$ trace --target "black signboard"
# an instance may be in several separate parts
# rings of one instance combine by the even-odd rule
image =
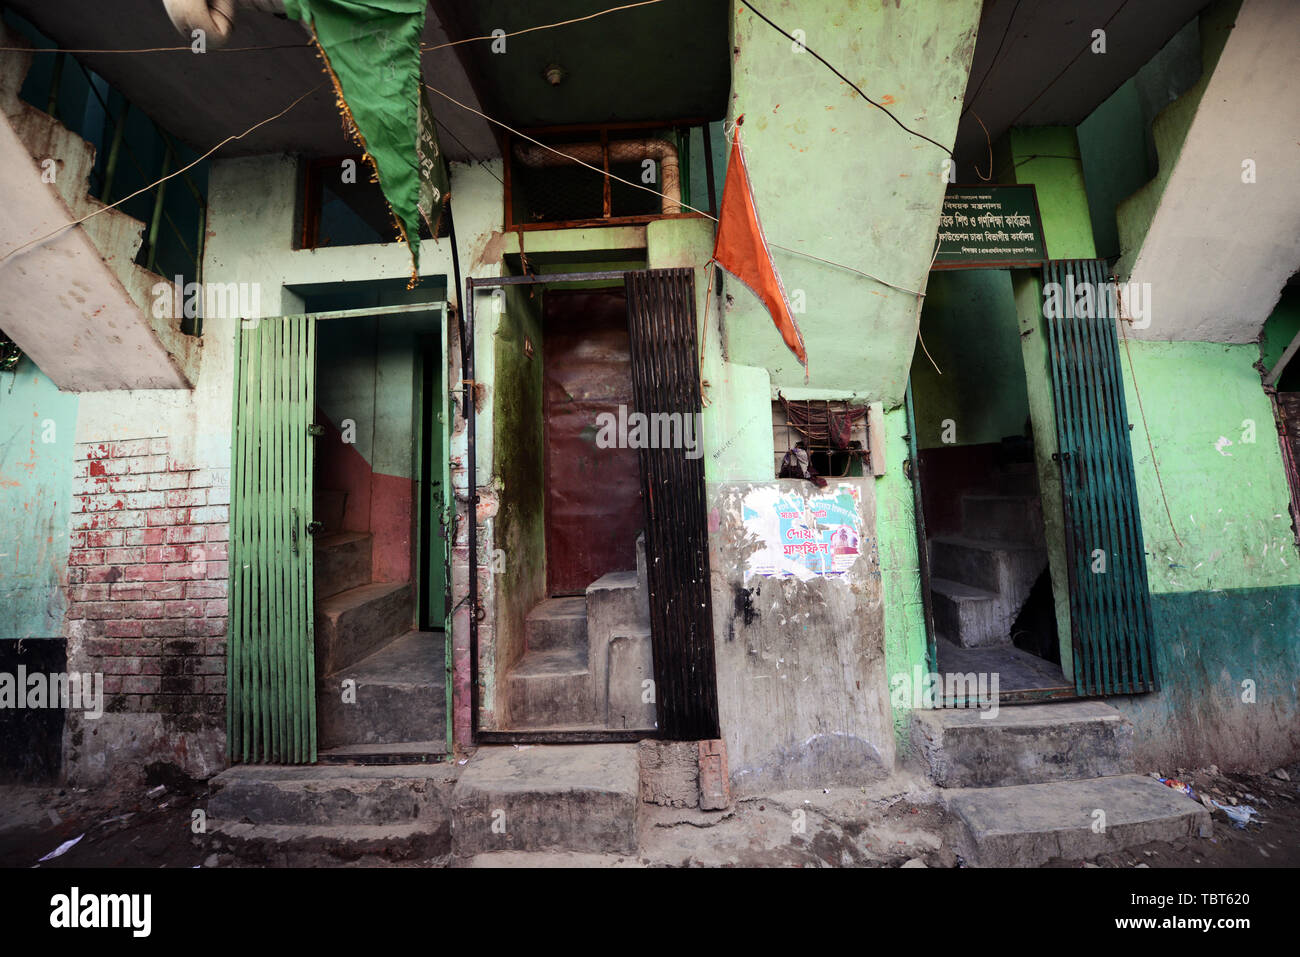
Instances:
[[[950,185],[945,196],[938,229],[939,246],[933,269],[1025,266],[1038,266],[1049,259],[1033,184],[1009,185]]]

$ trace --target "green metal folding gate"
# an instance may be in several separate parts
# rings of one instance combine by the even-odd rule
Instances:
[[[1122,694],[1157,690],[1151,606],[1116,331],[1116,314],[1107,291],[1111,288],[1106,263],[1100,260],[1053,261],[1044,266],[1043,284],[1059,283],[1061,316],[1047,315],[1063,491],[1076,690],[1083,695]],[[1078,291],[1089,285],[1091,308],[1078,308]]]
[[[308,532],[312,514],[312,425],[315,400],[315,326],[313,317],[297,316],[242,323],[238,337],[231,478],[230,581],[227,663],[228,689],[227,712],[228,751],[232,760],[248,762],[311,763],[317,758],[313,608],[313,548]]]

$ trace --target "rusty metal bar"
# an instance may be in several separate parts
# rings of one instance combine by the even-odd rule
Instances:
[[[687,457],[684,448],[644,448],[640,449],[642,477],[656,698],[661,736],[674,740],[699,740],[719,737],[719,725],[709,567],[703,459]],[[643,414],[664,413],[696,417],[702,410],[699,370],[696,358],[696,319],[693,269],[685,268],[629,272],[626,276],[633,384],[637,410]]]

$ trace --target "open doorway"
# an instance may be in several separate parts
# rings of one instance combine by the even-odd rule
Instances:
[[[363,295],[306,297],[310,311],[350,310],[347,315],[318,321],[313,486],[315,639],[320,760],[371,763],[433,760],[446,752],[445,550],[440,521],[443,510],[445,369],[441,304],[406,312],[384,313],[382,307],[405,301],[405,294],[377,291]],[[367,316],[368,304],[379,310]]]
[[[1009,270],[982,269],[939,272],[931,276],[920,324],[921,341],[912,360],[911,381],[921,509],[929,569],[928,603],[933,623],[934,670],[942,674],[997,674],[1003,702],[1073,696],[1074,691],[1062,668],[1063,643],[1058,632],[1024,363]]]

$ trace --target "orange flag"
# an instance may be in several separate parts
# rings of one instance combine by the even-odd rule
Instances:
[[[794,319],[780,279],[774,267],[768,246],[759,221],[742,149],[738,118],[730,156],[718,223],[713,259],[715,263],[737,278],[759,297],[769,312],[786,345],[806,368],[807,356],[802,335]]]

